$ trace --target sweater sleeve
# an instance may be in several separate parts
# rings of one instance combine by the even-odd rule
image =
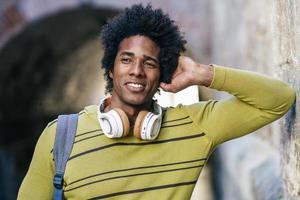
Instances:
[[[38,200],[42,199],[45,200],[49,199],[49,200],[53,198],[53,185],[54,163],[53,158],[52,149],[54,142],[54,133],[50,130],[55,130],[53,124],[50,128],[48,127],[45,129],[39,138],[34,151],[33,157],[26,175],[19,189],[18,196],[17,200]]]
[[[295,91],[287,84],[279,80],[256,73],[252,72],[214,65],[214,77],[212,82],[210,88],[222,91],[226,91],[234,96],[223,100],[212,100],[195,104],[190,106],[186,106],[187,111],[193,120],[212,140],[215,145],[244,135],[254,131],[263,126],[268,124],[284,115],[289,109],[295,100]]]

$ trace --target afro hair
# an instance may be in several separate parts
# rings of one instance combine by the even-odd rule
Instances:
[[[127,8],[122,12],[110,20],[103,28],[101,34],[101,38],[104,49],[104,55],[102,59],[102,67],[105,71],[104,75],[107,82],[106,87],[106,93],[112,93],[113,82],[108,73],[113,69],[114,61],[118,51],[119,45],[122,40],[131,36],[138,35],[147,36],[157,44],[160,48],[159,60],[161,73],[160,78],[160,82],[170,83],[172,75],[176,70],[180,53],[185,51],[185,41],[174,21],[169,18],[168,14],[163,13],[162,9],[153,9],[149,3],[145,8],[142,4],[136,4],[129,8]]]

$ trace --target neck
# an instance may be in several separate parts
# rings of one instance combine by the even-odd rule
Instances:
[[[150,111],[151,109],[152,100],[150,100],[143,104],[138,105],[134,105],[127,103],[124,102],[117,98],[113,98],[113,96],[112,96],[104,110],[106,112],[110,110],[115,108],[119,108],[123,110],[126,114],[130,122],[131,126],[134,124],[136,119],[138,115],[141,110],[146,110]]]

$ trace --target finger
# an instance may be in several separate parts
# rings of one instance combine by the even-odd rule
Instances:
[[[166,91],[168,88],[168,86],[169,84],[161,82],[160,85],[161,88]]]
[[[163,90],[167,92],[170,92],[175,93],[183,89],[184,88],[183,86],[176,83],[174,83],[168,84],[164,83],[160,85]]]
[[[173,92],[173,88],[171,84],[164,83],[160,83],[160,86],[164,91],[169,92]]]

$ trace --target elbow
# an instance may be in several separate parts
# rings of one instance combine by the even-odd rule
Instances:
[[[287,98],[286,102],[287,106],[287,112],[291,106],[295,103],[296,99],[296,92],[294,88],[293,90],[293,88],[289,86],[289,89],[287,93]]]
[[[295,103],[296,99],[296,91],[291,87],[287,85],[287,87],[284,91],[284,97],[286,98],[283,98],[284,100],[280,106],[279,106],[277,111],[280,116],[281,114],[281,116],[288,112],[288,111],[292,106]]]

